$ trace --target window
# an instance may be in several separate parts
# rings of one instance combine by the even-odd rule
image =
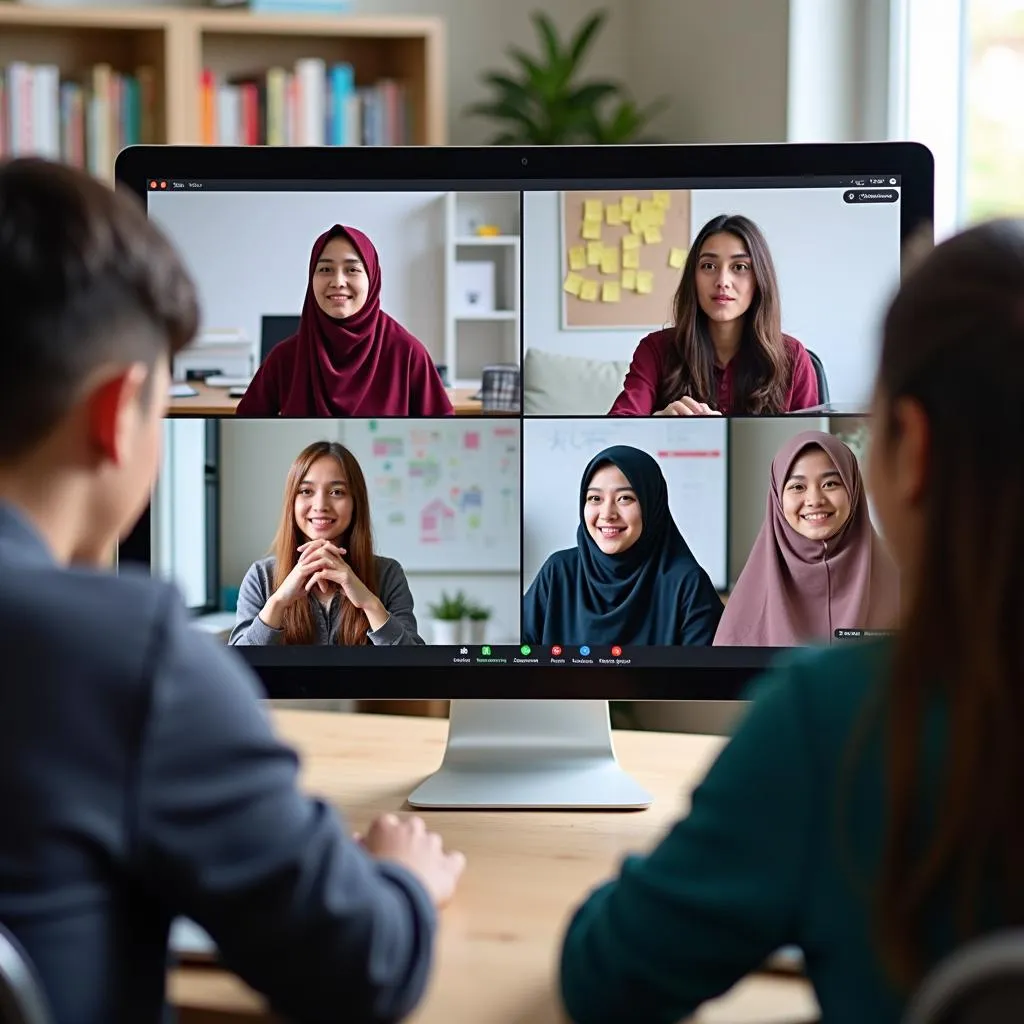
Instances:
[[[963,221],[972,222],[1000,215],[1024,215],[1024,10],[1024,0],[966,0],[965,30],[966,35],[965,92],[963,138]]]

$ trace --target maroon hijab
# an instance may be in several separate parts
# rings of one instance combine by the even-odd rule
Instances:
[[[836,628],[884,629],[896,626],[900,583],[897,568],[870,521],[867,498],[855,454],[833,434],[807,430],[795,436],[780,449],[772,463],[766,518],[728,602],[714,641],[715,645],[787,647],[830,641]],[[809,445],[823,448],[837,469],[850,497],[851,513],[838,533],[825,542],[805,538],[790,526],[783,511],[782,492],[795,460]]]
[[[307,289],[295,343],[293,371],[279,411],[284,416],[360,416],[446,415],[452,407],[437,371],[425,346],[380,308],[381,273],[378,255],[369,237],[354,228],[336,224],[317,239],[312,248]],[[368,289],[365,303],[356,313],[344,318],[332,318],[319,307],[313,289],[313,278],[319,257],[330,240],[338,236],[347,237],[359,254],[368,277]]]

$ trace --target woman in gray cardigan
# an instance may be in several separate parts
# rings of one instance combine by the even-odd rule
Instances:
[[[364,476],[354,456],[340,443],[323,441],[308,445],[295,459],[287,479],[282,514],[271,555],[253,563],[241,583],[237,606],[237,620],[229,639],[231,645],[422,645],[425,641],[418,635],[412,595],[402,567],[397,561],[374,554],[368,498]]]

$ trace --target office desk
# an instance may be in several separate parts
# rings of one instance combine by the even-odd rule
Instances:
[[[420,1008],[410,1019],[418,1024],[555,1024],[562,1021],[554,988],[554,971],[561,932],[571,908],[594,885],[611,873],[624,853],[650,847],[682,810],[687,795],[723,743],[718,737],[619,732],[616,741],[620,760],[656,797],[646,812],[435,812],[422,814],[431,827],[442,832],[448,845],[464,850],[469,862],[454,903],[442,912],[434,979]],[[441,762],[447,720],[276,709],[273,713],[281,733],[303,754],[303,786],[344,810],[350,827],[362,831],[379,812],[402,810],[408,793]],[[706,1005],[695,1019],[703,1024],[801,1024],[817,1020],[817,1007],[808,985],[800,978],[760,975],[745,979],[724,997]],[[190,966],[171,972],[168,996],[179,1009],[181,1024],[273,1021],[251,989],[215,967]]]
[[[170,399],[169,414],[176,416],[225,417],[234,415],[239,398],[229,397],[229,388],[213,387],[197,381],[188,381],[189,386],[199,393],[193,396]],[[483,415],[482,402],[471,398],[478,390],[473,388],[448,388],[447,392],[455,408],[456,415]]]

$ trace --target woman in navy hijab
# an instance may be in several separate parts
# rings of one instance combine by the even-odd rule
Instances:
[[[580,519],[575,547],[555,552],[544,563],[523,599],[523,642],[534,644],[652,646],[711,646],[724,606],[707,573],[696,561],[670,514],[667,485],[656,460],[647,453],[629,446],[613,446],[597,454],[583,473],[580,494]]]

